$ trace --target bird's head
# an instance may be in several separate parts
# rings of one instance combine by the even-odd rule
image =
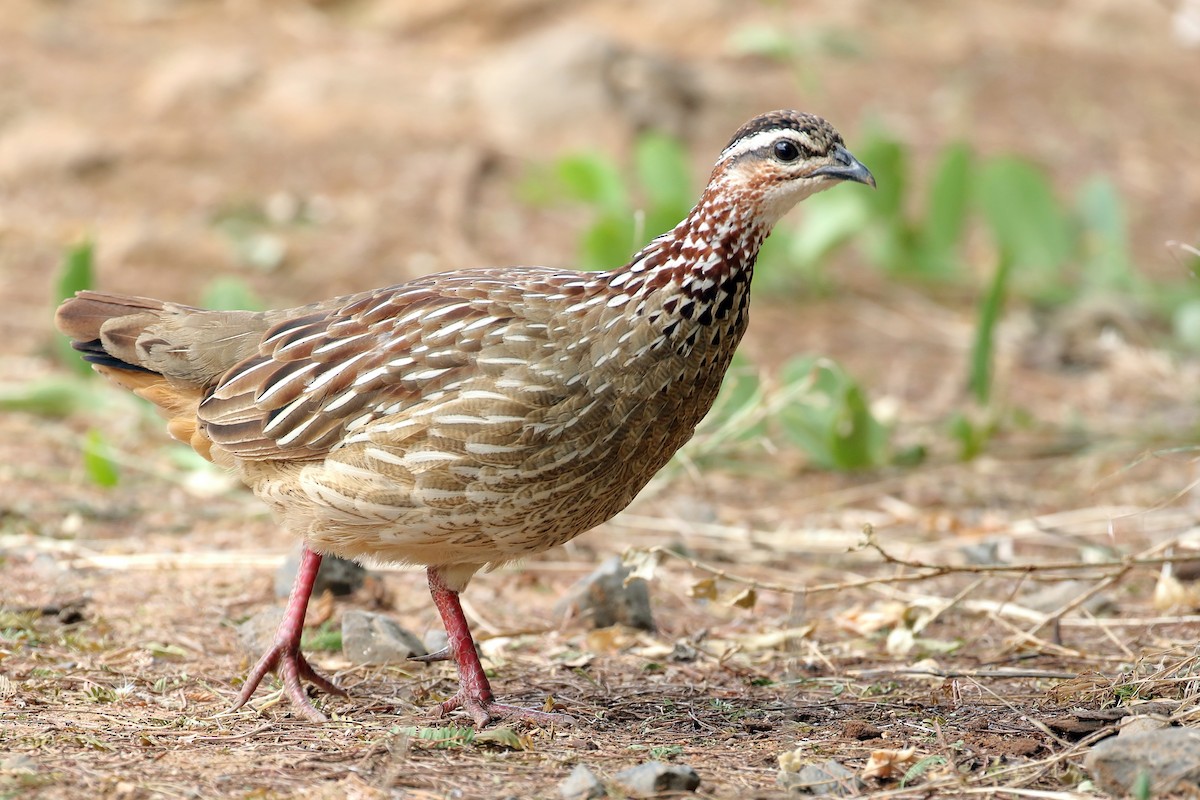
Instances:
[[[737,131],[719,156],[710,184],[722,195],[739,203],[749,203],[760,222],[772,225],[796,203],[811,195],[843,181],[853,181],[875,187],[875,180],[870,171],[847,150],[838,131],[825,120],[815,115],[789,110],[779,110],[755,117]]]

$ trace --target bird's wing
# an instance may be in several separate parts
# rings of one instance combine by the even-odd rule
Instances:
[[[517,342],[518,356],[545,339],[547,327],[528,318],[526,301],[530,295],[555,290],[556,279],[564,276],[551,270],[530,269],[450,273],[346,298],[343,303],[315,305],[282,313],[261,338],[258,353],[239,362],[222,377],[199,406],[198,416],[202,431],[218,447],[240,459],[259,460],[321,458],[352,432],[382,417],[403,414],[408,408],[453,394],[477,374],[502,372],[508,365],[501,360],[479,356],[501,339]]]

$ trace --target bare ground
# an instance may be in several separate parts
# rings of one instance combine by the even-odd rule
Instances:
[[[1194,716],[1193,650],[1200,628],[1193,577],[1196,464],[1186,445],[1195,439],[1196,361],[1161,348],[1154,326],[1114,340],[1088,327],[1044,327],[1018,307],[1001,330],[997,384],[1013,419],[983,459],[956,464],[939,419],[959,406],[973,311],[968,304],[885,283],[851,255],[838,262],[832,296],[771,297],[758,304],[745,352],[768,372],[798,350],[836,356],[896,420],[900,439],[934,445],[923,467],[848,476],[812,471],[794,453],[764,451],[730,469],[675,470],[621,517],[558,551],[475,581],[465,599],[501,696],[516,703],[560,705],[581,723],[557,730],[517,727],[514,738],[436,746],[409,729],[443,727],[427,710],[454,688],[450,667],[356,668],[333,652],[313,656],[351,695],[318,701],[335,719],[322,726],[297,720],[266,686],[247,710],[225,713],[253,656],[239,644],[235,624],[274,604],[273,573],[291,544],[250,496],[180,466],[154,418],[115,398],[60,420],[10,412],[0,426],[0,797],[549,797],[576,762],[605,777],[651,757],[692,765],[702,776],[701,797],[777,797],[778,755],[795,750],[861,771],[874,751],[916,750],[898,773],[925,759],[918,775],[868,778],[865,790],[891,796],[1074,789],[1086,747],[1139,701],[1185,724]],[[49,296],[61,248],[85,231],[97,238],[101,287],[195,301],[214,275],[236,275],[278,306],[383,284],[435,269],[493,262],[570,263],[580,216],[519,203],[521,164],[583,141],[617,154],[629,143],[626,112],[583,106],[564,119],[505,138],[503,125],[543,113],[536,99],[499,112],[472,94],[472,81],[531,31],[577,22],[685,64],[705,100],[687,125],[699,174],[729,131],[748,114],[779,105],[819,110],[849,134],[877,117],[912,144],[922,164],[943,144],[963,137],[984,152],[1018,151],[1046,165],[1066,193],[1093,171],[1111,175],[1128,201],[1134,257],[1146,274],[1170,278],[1180,267],[1166,240],[1195,241],[1200,185],[1183,165],[1200,163],[1200,71],[1170,35],[1170,6],[1105,3],[920,4],[771,5],[588,3],[561,5],[509,0],[469,13],[457,3],[135,2],[104,4],[13,2],[0,22],[0,199],[0,364],[9,387],[54,374]],[[599,631],[553,617],[554,600],[605,556],[632,548],[670,547],[650,583],[659,632]],[[814,50],[801,75],[780,64],[729,55],[727,32],[753,22],[854,36],[858,57]],[[348,607],[387,610],[418,633],[438,626],[418,573],[381,569],[369,589],[323,608],[334,623]],[[213,220],[296,201],[318,209],[306,224],[266,226],[287,248],[274,269],[246,267],[238,238]],[[124,479],[115,490],[92,487],[79,461],[81,434],[98,424],[119,447]],[[1181,554],[1182,594],[1164,599],[1161,557]],[[1089,355],[1086,368],[1063,369],[1060,348],[1081,345]],[[996,562],[1041,565],[1007,573]],[[881,549],[863,545],[866,525]]]

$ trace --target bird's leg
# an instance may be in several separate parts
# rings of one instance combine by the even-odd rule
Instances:
[[[307,680],[326,692],[343,696],[347,695],[342,689],[315,671],[299,651],[306,610],[323,556],[304,546],[300,564],[284,615],[276,631],[273,645],[267,650],[247,676],[237,700],[230,710],[236,710],[245,704],[268,672],[277,670],[282,680],[285,692],[298,713],[310,720],[317,722],[326,721],[327,717],[313,706],[300,683],[301,679]]]
[[[481,665],[469,627],[461,607],[458,591],[449,588],[437,567],[429,567],[427,573],[430,592],[444,624],[449,640],[448,648],[457,665],[460,683],[459,691],[440,705],[440,715],[461,708],[468,712],[478,727],[484,727],[490,720],[503,718],[524,720],[540,724],[563,724],[575,721],[570,715],[539,711],[496,703],[488,680]],[[440,651],[432,656],[441,656]]]

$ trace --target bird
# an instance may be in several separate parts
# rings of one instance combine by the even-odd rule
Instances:
[[[302,682],[344,697],[345,691],[311,667],[300,650],[301,632],[316,573],[324,555],[425,566],[430,594],[448,636],[447,647],[422,659],[455,661],[459,690],[439,705],[436,713],[466,712],[479,728],[501,719],[543,724],[574,722],[568,714],[500,704],[483,670],[459,597],[476,573],[547,550],[593,528],[621,511],[689,438],[712,405],[748,323],[749,285],[760,246],[778,220],[802,199],[845,181],[875,186],[875,179],[829,122],[813,114],[781,109],[742,124],[721,152],[697,204],[677,226],[651,240],[622,267],[592,272],[536,266],[489,267],[441,272],[399,284],[290,309],[260,312],[208,310],[167,301],[88,290],[62,302],[55,324],[101,375],[150,402],[166,417],[169,434],[235,474],[270,507],[279,524],[303,540],[300,568],[273,642],[244,680],[233,710],[244,706],[268,672],[277,671],[294,712],[312,721],[324,721]]]

